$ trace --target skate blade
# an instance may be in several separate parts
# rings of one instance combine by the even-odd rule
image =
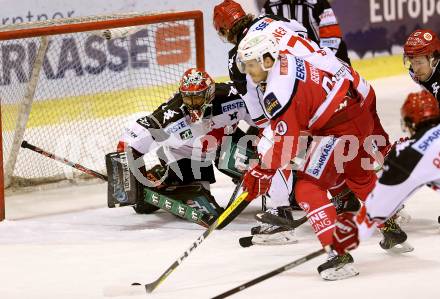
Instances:
[[[347,264],[342,267],[337,269],[333,268],[324,270],[320,274],[321,276],[324,280],[333,281],[345,279],[359,275],[359,271],[351,264]]]
[[[387,252],[391,254],[399,254],[411,252],[414,250],[414,247],[407,242],[403,242],[403,243],[397,245],[389,249],[386,249],[386,253]]]
[[[252,242],[255,245],[285,245],[298,243],[298,239],[294,237],[293,232],[292,233],[286,232],[281,232],[273,235],[269,235],[261,234],[253,235]]]

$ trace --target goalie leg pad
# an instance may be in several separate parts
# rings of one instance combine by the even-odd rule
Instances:
[[[116,206],[123,206],[135,204],[137,199],[142,197],[142,193],[143,187],[132,174],[129,168],[126,152],[114,152],[106,155],[106,165],[108,177],[108,193],[107,202],[109,208],[113,208]]]
[[[187,220],[201,225],[207,227],[215,221],[216,217],[210,214],[205,213],[188,205],[185,204],[178,200],[173,199],[170,197],[149,189],[150,188],[144,188],[144,199],[146,203],[155,206],[164,210],[179,217]]]
[[[223,208],[218,205],[214,198],[209,191],[204,188],[200,183],[193,183],[195,184],[184,185],[170,186],[164,189],[158,190],[156,191],[173,199],[180,201],[191,207],[196,209],[206,214],[212,215],[216,218],[223,212]]]

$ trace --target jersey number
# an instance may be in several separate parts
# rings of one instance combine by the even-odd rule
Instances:
[[[326,93],[327,94],[329,94],[334,86],[334,82],[329,78],[330,77],[324,76],[322,82],[322,87]]]

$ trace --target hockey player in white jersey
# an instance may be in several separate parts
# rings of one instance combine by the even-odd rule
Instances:
[[[356,248],[361,240],[366,240],[379,228],[383,233],[385,237],[380,244],[383,248],[388,248],[398,252],[412,251],[412,247],[406,243],[407,235],[402,231],[389,231],[382,225],[393,219],[393,216],[402,206],[420,187],[427,185],[437,190],[440,185],[440,161],[439,157],[440,145],[440,111],[438,101],[427,90],[415,93],[410,93],[401,108],[402,121],[410,136],[409,140],[396,144],[386,158],[383,167],[383,172],[377,182],[375,187],[366,200],[365,204],[357,215],[347,213],[339,216],[334,238],[334,247],[338,252],[343,253]]]
[[[210,184],[215,182],[214,173],[212,163],[218,156],[218,152],[223,142],[234,134],[234,141],[238,131],[238,122],[242,120],[253,125],[244,103],[232,83],[217,83],[204,71],[192,67],[184,73],[180,82],[179,92],[149,115],[138,118],[127,126],[120,140],[118,151],[130,151],[136,161],[142,160],[138,167],[134,167],[130,170],[142,184],[148,187],[159,189],[168,185],[181,186],[196,183],[201,185],[209,195]],[[145,203],[142,199],[135,204],[135,210],[139,213],[150,213],[158,208]],[[237,172],[235,179],[239,178],[242,174]]]

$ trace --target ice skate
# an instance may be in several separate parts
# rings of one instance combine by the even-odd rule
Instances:
[[[382,233],[383,237],[379,244],[381,248],[391,253],[397,254],[402,253],[414,251],[414,247],[409,244],[406,240],[407,240],[407,235],[400,227],[396,222],[395,217],[391,217],[393,218],[388,219],[380,229],[381,233]]]
[[[252,240],[253,244],[264,245],[280,245],[297,243],[298,241],[295,235],[294,230],[288,227],[265,223],[259,222],[259,225],[252,228],[251,233],[253,237]],[[288,207],[279,207],[266,210],[264,213],[268,213],[291,220],[293,219]]]
[[[359,274],[358,270],[353,265],[354,261],[352,257],[348,252],[343,255],[337,255],[335,252],[331,251],[328,258],[326,262],[320,265],[317,269],[319,273],[324,280],[334,281],[335,280],[340,280],[348,278],[355,276]]]

